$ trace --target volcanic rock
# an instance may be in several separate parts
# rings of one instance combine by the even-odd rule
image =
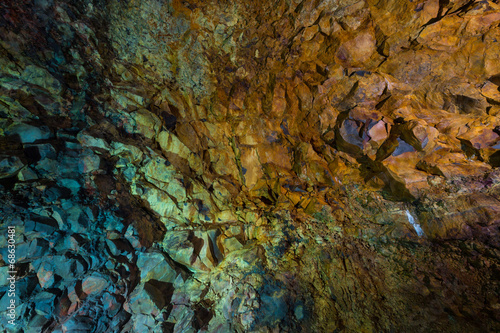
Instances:
[[[353,1],[341,0],[252,2],[158,1],[53,0],[49,1],[7,1],[0,8],[0,234],[0,323],[5,330],[15,332],[375,332],[494,332],[500,330],[498,267],[500,263],[500,105],[500,6],[494,1]],[[9,244],[15,241],[16,326],[9,326],[6,309],[8,304]]]

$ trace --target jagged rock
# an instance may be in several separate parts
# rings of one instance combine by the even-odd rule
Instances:
[[[24,70],[21,76],[23,80],[29,83],[40,86],[46,89],[51,93],[56,95],[59,94],[62,88],[61,83],[57,80],[44,68],[32,65],[28,65]]]
[[[101,293],[108,285],[109,284],[108,280],[104,277],[98,274],[92,274],[84,279],[82,282],[82,292],[88,295],[97,294]]]
[[[14,176],[20,169],[24,167],[24,165],[21,160],[17,157],[16,156],[12,156],[10,157],[5,157],[0,160],[0,179],[2,178],[6,178]]]
[[[63,205],[63,207],[66,211],[67,217],[66,224],[73,232],[78,233],[85,233],[86,229],[88,225],[87,224],[88,218],[85,217],[85,214],[82,209],[79,205],[75,205],[70,201],[66,201]]]
[[[36,268],[38,280],[41,287],[44,288],[49,288],[54,284],[55,278],[52,265],[51,265],[47,262],[43,262],[40,266]]]
[[[84,132],[79,132],[76,137],[76,138],[83,147],[95,148],[99,148],[108,150],[109,149],[109,145],[106,141],[101,138],[96,138]]]
[[[2,287],[6,286],[10,283],[7,279],[9,276],[9,267],[7,266],[3,266],[1,267],[0,268],[0,276],[2,279],[0,283],[1,288]]]
[[[43,316],[48,317],[50,316],[53,310],[54,306],[54,301],[56,297],[56,295],[52,293],[48,292],[42,292],[37,295],[36,299],[35,308],[36,313]]]
[[[113,295],[109,293],[104,293],[102,300],[103,305],[107,313],[111,316],[115,316],[118,312],[122,306],[117,298]]]
[[[457,207],[453,211],[457,212],[452,214],[447,213],[443,210],[436,214],[425,212],[420,215],[424,229],[430,237],[442,239],[456,239],[472,237],[477,235],[477,230],[496,223],[500,218],[500,211],[496,205],[496,199],[486,195],[477,194],[473,196],[467,197],[462,196],[458,197],[452,202],[447,202],[446,205]],[[448,210],[453,210],[449,207]]]
[[[28,328],[27,332],[35,332],[43,329],[44,325],[48,322],[48,320],[45,316],[41,315],[35,314],[30,320],[28,324],[29,330]]]
[[[269,332],[402,331],[494,332],[500,330],[497,273],[499,263],[500,103],[499,27],[500,7],[495,1],[474,2],[429,0],[425,2],[320,0],[315,2],[282,1],[257,3],[236,1],[223,6],[204,1],[56,1],[6,2],[0,7],[0,151],[0,233],[8,235],[9,226],[16,226],[17,326],[9,329],[4,310],[0,316],[1,326],[14,331],[94,332]],[[0,277],[6,274],[9,237],[0,237]],[[7,286],[0,280],[0,307],[7,308]]]
[[[457,137],[457,138],[463,142],[471,148],[479,150],[480,149],[492,146],[500,139],[500,136],[492,130],[484,128],[478,128],[476,127],[466,132]]]
[[[435,145],[435,141],[439,133],[439,132],[436,128],[427,126],[423,123],[413,120],[405,124],[401,128],[401,137],[418,151],[423,151],[421,150],[430,151]]]
[[[163,282],[174,282],[177,275],[176,271],[169,265],[164,256],[160,253],[156,253],[141,253],[138,255],[137,264],[138,267],[141,272],[141,282],[145,283],[150,280],[155,280]]]
[[[38,177],[34,171],[30,168],[22,168],[18,174],[18,179],[21,181],[26,181],[38,179]]]
[[[91,152],[89,152],[83,156],[81,160],[79,160],[78,165],[79,171],[82,173],[90,173],[99,169],[100,161],[100,160],[99,156]]]
[[[134,325],[152,327],[151,325],[154,323],[154,319],[167,304],[169,304],[171,298],[174,291],[171,283],[162,282],[155,280],[151,280],[143,284],[139,285],[131,294],[129,300],[124,306],[126,310],[136,314],[140,314],[148,316],[149,318],[141,316],[137,317]]]
[[[60,333],[69,332],[73,332],[82,333],[92,329],[92,321],[90,318],[86,317],[72,317],[67,321],[61,324],[59,329],[55,328],[54,332]]]
[[[168,193],[165,192],[152,187],[147,187],[143,189],[142,197],[147,200],[149,204],[151,209],[163,217],[173,217],[179,215],[180,213],[178,208],[174,201],[171,198]]]
[[[469,160],[465,160],[464,153],[454,153],[444,149],[440,149],[435,151],[421,160],[416,166],[429,173],[447,177],[450,178],[458,174],[473,175],[478,175],[485,172],[490,169],[489,165],[479,161]]]
[[[223,251],[225,254],[231,252],[241,249],[243,246],[238,239],[234,237],[229,237],[231,238],[224,238],[221,243],[222,243]]]
[[[41,177],[51,179],[51,180],[56,179],[59,175],[58,163],[56,160],[50,159],[44,159],[40,161],[39,161],[35,167],[37,172],[38,173],[39,173]],[[76,167],[76,163],[74,163],[74,167]],[[75,169],[70,169],[73,170]]]
[[[375,52],[376,46],[376,41],[374,35],[372,31],[368,30],[360,33],[351,39],[342,44],[339,48],[337,52],[336,57],[340,64],[346,67],[358,67],[363,65],[371,56]]]
[[[32,143],[38,140],[47,139],[50,137],[50,130],[46,127],[38,127],[30,125],[23,123],[15,123],[8,127],[5,133],[9,135],[18,135],[22,143]]]
[[[193,326],[194,311],[190,308],[184,305],[175,305],[171,312],[168,320],[175,323],[174,330],[173,332],[187,332],[192,333],[196,332]]]
[[[31,151],[36,150],[36,152],[40,157],[40,159],[46,159],[44,158],[53,159],[57,159],[57,153],[54,147],[50,144],[46,143],[47,144],[30,144],[24,145],[25,150],[27,151]]]
[[[143,155],[143,153],[140,149],[136,147],[131,145],[127,145],[120,142],[112,142],[111,144],[111,148],[112,148],[110,152],[112,155],[117,155],[126,157],[132,163],[140,161]]]
[[[134,132],[141,133],[147,138],[151,139],[156,136],[159,132],[161,128],[161,122],[159,118],[154,114],[145,109],[141,109],[131,114],[131,116],[134,120],[136,124],[136,129],[134,129]]]
[[[242,171],[245,181],[246,187],[252,188],[263,175],[262,167],[259,161],[258,155],[256,149],[242,149],[241,157],[240,158],[242,167]]]

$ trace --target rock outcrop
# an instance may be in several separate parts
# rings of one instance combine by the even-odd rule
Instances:
[[[181,1],[21,0],[0,4],[0,264],[0,326],[11,332],[487,332],[500,331],[500,41],[500,6],[497,1],[469,1],[339,0],[250,2]],[[8,324],[8,226],[16,228],[16,325]]]

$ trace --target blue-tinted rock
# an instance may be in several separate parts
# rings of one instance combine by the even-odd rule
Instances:
[[[45,252],[47,251],[48,245],[47,241],[39,238],[34,238],[33,240],[26,242],[20,242],[16,243],[16,262],[29,262],[44,255]],[[7,248],[0,248],[0,253],[5,259],[7,256]]]
[[[6,266],[1,266],[0,269],[0,287],[6,286],[9,284],[9,280],[6,279],[10,276],[9,272],[9,268],[6,264]]]
[[[60,328],[59,328],[61,333],[71,332],[72,333],[86,333],[91,332],[95,324],[90,318],[75,316],[76,317],[73,317],[61,324]],[[57,330],[53,331],[57,333]]]
[[[0,179],[14,176],[24,165],[21,161],[17,156],[11,156],[9,157],[0,157]]]
[[[38,179],[36,172],[32,171],[34,170],[28,167],[27,167],[22,169],[21,169],[18,174],[18,179],[21,181],[27,181],[34,180]]]
[[[56,160],[48,159],[43,159],[37,163],[35,167],[37,171],[40,175],[41,177],[51,179],[56,179],[59,175],[60,168],[60,164]]]
[[[43,262],[36,268],[36,272],[40,286],[43,288],[51,288],[55,281],[54,270],[52,265],[48,262]]]
[[[107,312],[108,316],[112,317],[117,314],[121,307],[121,302],[118,301],[115,296],[107,292],[106,292],[101,299],[104,309]]]
[[[137,265],[141,273],[141,282],[146,282],[152,279],[164,282],[174,282],[177,275],[176,271],[168,264],[164,255],[158,252],[146,253],[142,252],[138,254]]]
[[[83,212],[81,207],[77,205],[73,206],[71,202],[67,201],[66,204],[66,210],[67,218],[66,222],[69,227],[73,232],[78,233],[85,233],[87,227],[86,223],[81,223],[89,220],[88,219]]]
[[[154,331],[159,329],[159,327],[157,328],[158,325],[155,320],[153,316],[150,315],[140,314],[135,315],[133,321],[133,325],[132,327],[134,332],[154,332]]]
[[[10,135],[19,135],[20,139],[22,143],[32,143],[38,140],[47,139],[50,137],[50,130],[46,127],[43,126],[39,127],[34,126],[23,123],[15,123],[7,129],[6,133]]]
[[[50,74],[46,69],[32,65],[26,66],[26,67],[21,76],[22,79],[28,83],[40,86],[44,88],[49,92],[56,95],[59,94],[62,88],[61,83]]]
[[[24,145],[25,150],[26,149],[30,148],[32,149],[36,149],[41,159],[49,158],[50,159],[55,159],[57,158],[57,154],[55,149],[51,144],[45,143],[47,144],[30,144]]]
[[[41,292],[36,295],[35,308],[36,313],[40,315],[44,316],[48,318],[52,315],[52,312],[54,308],[54,301],[56,297],[56,295],[50,292],[44,291],[42,292]]]
[[[25,223],[25,232],[38,232],[42,234],[49,235],[53,233],[54,231],[59,229],[59,226],[56,220],[50,218],[44,217],[39,217],[33,220],[27,220]]]
[[[80,160],[78,164],[78,171],[81,173],[90,173],[99,169],[100,159],[98,155],[91,153],[93,152],[87,152]]]
[[[45,325],[49,320],[46,316],[38,314],[35,314],[29,321],[29,322],[24,332],[27,333],[36,333],[41,332],[43,328]]]
[[[80,183],[77,181],[73,179],[64,178],[58,180],[58,184],[63,187],[70,189],[73,196],[77,195],[81,187]]]
[[[399,144],[395,151],[391,154],[394,156],[397,156],[407,152],[413,152],[416,150],[411,145],[404,141],[398,138],[398,144]]]
[[[138,285],[130,295],[128,302],[124,306],[125,310],[135,314],[144,314],[156,316],[160,312],[158,308],[144,288],[144,284],[140,284],[142,285]]]
[[[197,331],[193,328],[194,311],[188,306],[184,305],[180,304],[180,305],[175,304],[170,315],[168,319],[169,322],[174,322],[175,324],[174,328],[174,332],[186,332],[193,333]]]

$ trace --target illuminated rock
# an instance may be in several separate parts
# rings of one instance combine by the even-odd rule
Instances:
[[[7,2],[0,8],[0,217],[3,236],[15,225],[19,296],[18,330],[150,332],[380,332],[448,331],[453,332],[500,332],[498,287],[500,204],[500,64],[500,7],[493,1],[321,1],[229,2],[224,5],[203,1],[55,1]],[[5,276],[8,263],[8,237],[0,237],[0,273]],[[0,281],[1,306],[8,300],[7,285]],[[4,328],[6,311],[0,309],[0,320]]]

